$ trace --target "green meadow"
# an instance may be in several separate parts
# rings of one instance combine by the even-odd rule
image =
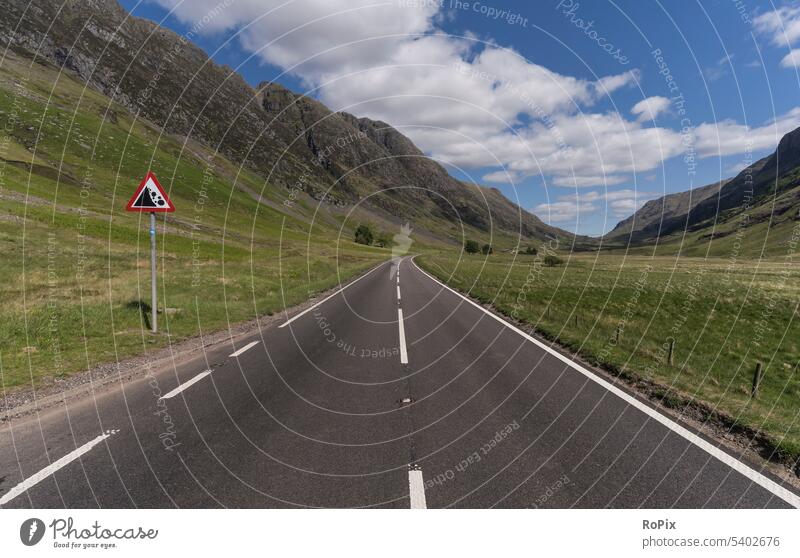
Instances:
[[[565,263],[551,267],[544,266],[541,249],[539,256],[521,255],[463,256],[447,253],[431,253],[417,258],[418,263],[452,287],[494,307],[595,363],[634,382],[643,379],[656,386],[656,397],[678,409],[695,400],[736,423],[765,433],[784,457],[800,456],[800,327],[797,310],[800,299],[800,263],[788,256],[762,261],[594,254],[560,255]],[[750,397],[756,363],[762,362],[763,378],[756,398]],[[674,339],[672,363],[669,358],[669,348]]]
[[[9,57],[0,71],[0,248],[3,254],[0,278],[4,286],[0,319],[0,379],[4,389],[40,386],[101,363],[112,362],[193,336],[226,329],[228,325],[281,311],[333,286],[389,257],[389,250],[355,245],[346,231],[338,244],[339,224],[333,220],[310,225],[314,208],[289,197],[286,191],[264,183],[263,179],[206,149],[167,137],[99,94],[54,71]],[[158,219],[159,308],[170,310],[159,315],[159,334],[149,333],[150,273],[149,215],[124,212],[125,204],[148,169],[153,170],[177,207],[176,213]]]

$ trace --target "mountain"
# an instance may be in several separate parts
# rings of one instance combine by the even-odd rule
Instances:
[[[347,214],[389,227],[408,220],[418,232],[425,231],[430,238],[459,244],[465,234],[494,235],[540,239],[552,237],[574,244],[574,235],[546,224],[507,199],[497,190],[460,182],[448,174],[442,166],[426,157],[411,141],[388,124],[331,111],[317,100],[291,92],[277,83],[263,83],[254,89],[230,68],[216,64],[192,42],[148,20],[130,16],[115,0],[40,1],[10,0],[0,12],[0,32],[16,54],[59,67],[172,136],[209,147],[236,165],[242,165],[264,177],[270,187],[323,207],[323,218],[338,220]]]
[[[712,196],[716,196],[722,186],[730,180],[724,180],[719,182],[684,192],[670,194],[647,202],[631,216],[621,221],[608,233],[604,236],[604,240],[618,240],[636,242],[645,242],[657,239],[661,233],[665,222],[672,222],[686,216],[692,208],[702,201]]]
[[[351,203],[365,197],[371,205],[391,215],[400,215],[422,224],[434,216],[455,223],[463,222],[482,231],[497,229],[539,239],[553,236],[572,237],[569,233],[544,224],[535,216],[519,208],[495,189],[486,188],[456,180],[440,165],[424,155],[410,140],[386,123],[358,117],[344,112],[333,112],[316,100],[294,93],[279,84],[266,82],[258,85],[258,100],[265,113],[294,134],[293,145],[306,150],[305,158],[316,161],[330,176],[329,181],[338,196]]]
[[[711,256],[718,251],[740,250],[743,245],[753,254],[771,253],[780,254],[786,250],[800,211],[800,127],[782,137],[774,153],[750,165],[733,178],[686,192],[671,194],[649,202],[603,237],[604,244],[612,248],[616,246],[648,246],[657,241],[662,244],[680,243],[682,251],[701,253],[712,243]]]

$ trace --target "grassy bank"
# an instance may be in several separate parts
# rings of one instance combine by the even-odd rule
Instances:
[[[111,362],[194,335],[226,328],[229,324],[280,311],[357,274],[389,256],[389,250],[355,245],[346,229],[339,243],[339,224],[331,220],[310,224],[315,207],[312,199],[289,200],[289,193],[247,170],[238,168],[209,149],[161,135],[159,130],[62,73],[8,56],[0,69],[0,248],[3,254],[0,278],[4,286],[0,317],[0,379],[5,389],[40,385],[105,362]],[[124,212],[124,205],[147,170],[152,168],[178,208],[176,213],[158,217],[160,307],[170,309],[160,317],[160,334],[150,334],[139,301],[150,302],[148,217]]]
[[[658,397],[680,403],[690,400],[700,402],[732,418],[736,423],[765,433],[786,458],[800,457],[800,327],[796,310],[800,296],[800,265],[787,258],[757,262],[714,259],[597,255],[564,256],[564,264],[546,268],[541,257],[504,255],[460,257],[450,254],[429,254],[416,259],[425,269],[459,290],[535,327],[541,333],[581,353],[586,358],[632,379],[641,378],[663,386]],[[762,362],[764,374],[757,398],[750,398],[755,363]],[[672,365],[669,361],[669,343],[675,341]]]

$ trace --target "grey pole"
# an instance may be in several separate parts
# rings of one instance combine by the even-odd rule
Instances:
[[[152,332],[157,334],[157,275],[156,264],[157,260],[156,251],[156,216],[155,212],[150,212],[150,231],[151,253],[151,306]]]

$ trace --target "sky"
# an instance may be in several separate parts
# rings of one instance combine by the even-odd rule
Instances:
[[[329,108],[388,122],[459,178],[499,188],[506,196],[553,225],[581,234],[602,235],[650,199],[718,182],[773,151],[783,134],[800,126],[800,1],[684,0],[677,2],[653,0],[561,0],[468,2],[449,0],[121,0],[121,4],[138,16],[150,18],[197,43],[216,61],[231,66],[253,85],[272,80],[324,102]]]

